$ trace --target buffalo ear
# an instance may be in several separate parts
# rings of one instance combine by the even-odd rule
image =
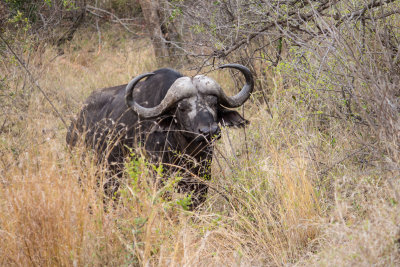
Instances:
[[[220,109],[219,112],[219,123],[221,123],[221,125],[229,127],[243,127],[249,123],[249,121],[245,119],[236,111],[225,109]]]

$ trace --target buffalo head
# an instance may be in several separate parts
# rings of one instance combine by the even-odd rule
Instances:
[[[236,112],[225,108],[233,108],[241,106],[249,97],[254,87],[253,78],[250,71],[244,66],[237,64],[226,64],[219,68],[232,68],[237,69],[242,72],[246,79],[246,83],[239,93],[231,97],[226,95],[218,83],[211,78],[203,75],[198,75],[192,78],[187,76],[176,79],[169,89],[163,100],[157,106],[148,108],[140,105],[136,102],[133,96],[133,92],[137,83],[146,77],[151,77],[155,73],[147,73],[137,76],[127,85],[125,98],[127,106],[137,113],[141,119],[152,119],[168,113],[172,114],[177,127],[185,137],[193,142],[209,140],[213,137],[218,137],[220,133],[219,123],[229,126],[241,126],[247,122]]]

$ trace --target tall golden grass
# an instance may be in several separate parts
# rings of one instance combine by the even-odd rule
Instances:
[[[346,158],[354,143],[350,132],[337,121],[330,121],[327,131],[320,131],[318,118],[309,116],[305,108],[293,104],[290,90],[284,88],[279,73],[270,72],[274,85],[271,89],[270,108],[258,104],[257,99],[245,105],[246,117],[252,123],[245,129],[226,129],[216,148],[210,192],[206,203],[197,211],[186,211],[180,203],[186,197],[172,191],[173,177],[161,188],[157,184],[158,176],[141,156],[130,160],[138,169],[128,175],[121,188],[119,202],[104,205],[102,193],[97,184],[102,175],[101,165],[97,167],[82,147],[70,152],[65,143],[66,128],[55,115],[39,93],[34,91],[30,94],[26,111],[11,118],[23,117],[7,132],[1,133],[0,241],[0,266],[258,266],[309,265],[338,266],[394,266],[400,263],[398,243],[399,208],[398,199],[399,182],[391,174],[371,167],[364,167],[355,158]],[[98,52],[96,33],[81,32],[66,48],[63,55],[57,56],[55,48],[45,47],[32,57],[31,68],[56,106],[67,119],[73,116],[86,96],[94,89],[126,83],[132,76],[156,69],[156,63],[148,40],[128,40],[111,30],[103,33],[102,51]],[[0,67],[9,77],[9,86],[19,87],[24,79],[24,72],[16,65],[4,64]],[[217,72],[212,75],[225,87],[230,83],[229,76],[222,72]],[[170,198],[163,197],[165,191],[169,191]]]

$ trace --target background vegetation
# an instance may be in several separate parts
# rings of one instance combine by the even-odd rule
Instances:
[[[0,3],[0,238],[0,265],[47,266],[157,266],[279,266],[283,265],[326,266],[397,266],[400,262],[399,246],[400,134],[400,19],[400,1],[300,1],[201,1],[179,0],[161,1],[93,0],[5,0]],[[233,74],[213,69],[225,62],[238,62],[251,68],[257,80],[257,90],[241,111],[251,123],[247,128],[225,131],[216,148],[210,193],[204,206],[195,211],[187,211],[188,197],[174,192],[174,184],[179,177],[171,177],[162,189],[156,183],[164,178],[160,166],[152,166],[141,156],[133,157],[127,164],[127,171],[118,205],[104,208],[102,193],[97,187],[98,179],[104,176],[102,167],[96,166],[83,147],[70,151],[64,142],[69,119],[76,114],[85,98],[95,89],[126,83],[135,75],[164,66],[178,69],[187,75],[202,73],[214,77],[228,93],[243,81]],[[159,25],[159,30],[149,31],[148,24]]]

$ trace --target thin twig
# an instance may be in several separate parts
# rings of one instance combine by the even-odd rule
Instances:
[[[8,43],[3,37],[2,33],[0,31],[0,38],[17,60],[21,66],[27,73],[31,81],[38,89],[42,94],[51,106],[54,111],[59,118],[62,122],[66,128],[68,128],[67,124],[61,114],[54,105],[46,93],[40,86],[31,73],[20,58],[14,51]]]
[[[102,16],[97,14],[93,12],[92,13],[90,9],[97,11],[99,11],[107,14],[114,18],[116,22],[117,21],[120,24],[129,32],[135,35],[137,35],[136,33],[129,29],[123,21],[118,17],[114,14],[106,10],[95,7],[90,5],[86,5],[86,9],[89,13],[94,14],[96,14],[96,16],[100,17]]]
[[[320,175],[324,175],[325,174],[332,169],[337,165],[341,163],[351,157],[357,154],[365,149],[368,145],[363,145],[362,147],[351,153],[340,160],[336,162],[330,166],[323,170],[319,172]]]

